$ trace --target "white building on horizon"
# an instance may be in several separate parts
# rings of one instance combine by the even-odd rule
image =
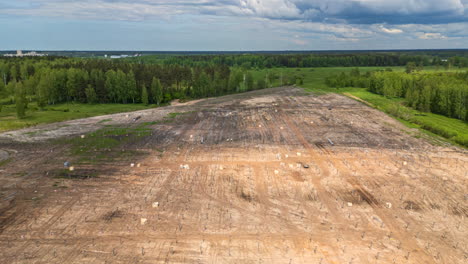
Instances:
[[[17,50],[16,54],[5,54],[2,56],[7,57],[37,57],[48,56],[48,54],[38,53],[34,51],[26,52],[28,53],[23,53],[22,50]]]

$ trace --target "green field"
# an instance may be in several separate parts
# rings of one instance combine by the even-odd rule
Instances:
[[[330,88],[324,83],[327,76],[338,74],[342,72],[348,72],[352,70],[352,67],[341,67],[337,68],[282,68],[253,71],[253,75],[257,78],[264,76],[268,73],[283,74],[283,76],[290,75],[303,75],[305,84],[301,85],[307,91],[315,94],[334,93],[339,93],[365,101],[371,106],[392,116],[400,121],[408,127],[420,129],[424,134],[440,140],[442,138],[456,144],[467,147],[468,145],[468,124],[463,121],[431,113],[426,113],[415,110],[404,105],[404,99],[398,98],[390,98],[372,93],[363,88],[355,88],[351,87],[345,88]],[[373,71],[386,68],[380,67],[366,67],[358,69],[362,72]],[[425,72],[446,71],[440,68],[429,67],[424,70]],[[395,71],[404,71],[405,67],[390,67]],[[280,86],[280,80],[274,80],[273,86]],[[459,71],[466,71],[467,69],[451,69],[452,72]]]
[[[151,107],[141,104],[80,104],[74,103],[54,105],[47,106],[44,110],[38,109],[36,103],[33,102],[28,105],[28,109],[26,113],[26,118],[22,119],[18,119],[16,116],[15,104],[4,105],[0,114],[0,132],[19,129],[36,125],[89,117],[116,113],[121,112],[126,112],[147,109]]]

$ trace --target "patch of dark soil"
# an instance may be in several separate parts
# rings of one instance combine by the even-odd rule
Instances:
[[[85,180],[83,179],[97,178],[98,176],[98,171],[94,169],[76,169],[72,171],[71,171],[67,169],[59,169],[61,170],[57,170],[50,172],[50,174],[53,178],[74,179],[80,179]]]
[[[126,214],[121,210],[113,210],[115,211],[111,211],[105,214],[103,217],[104,220],[109,222],[110,221],[117,218],[121,218]]]
[[[419,204],[415,202],[410,200],[406,200],[403,204],[404,209],[409,210],[415,211],[419,211],[423,209],[422,208]]]
[[[371,194],[367,191],[363,189],[355,189],[353,190],[345,193],[341,195],[342,199],[347,202],[350,202],[354,204],[358,204],[366,203],[370,205],[374,205],[378,206],[380,204],[378,200]]]
[[[452,210],[452,214],[457,216],[464,217],[468,217],[468,210],[466,208],[462,207],[457,207],[453,206],[451,212]]]

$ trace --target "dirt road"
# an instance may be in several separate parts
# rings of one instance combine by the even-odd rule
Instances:
[[[414,133],[386,115],[350,98],[333,94],[315,96],[295,87],[284,87],[209,99],[190,104],[123,114],[72,121],[25,130],[0,134],[0,148],[10,152],[10,162],[0,167],[0,259],[5,263],[439,263],[466,263],[468,256],[468,203],[468,154],[457,147],[431,145],[426,140],[413,137]],[[52,139],[58,137],[73,138],[107,126],[137,127],[143,124],[148,125],[152,132],[117,147],[121,151],[133,151],[139,154],[110,159],[81,160],[69,150],[70,146]],[[75,165],[75,177],[59,175],[66,160]],[[167,121],[161,122],[170,113],[186,113]]]

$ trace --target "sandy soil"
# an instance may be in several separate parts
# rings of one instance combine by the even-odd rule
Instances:
[[[0,256],[4,263],[432,263],[468,263],[468,217],[468,154],[463,150],[448,146],[433,146],[425,140],[410,136],[413,132],[382,113],[352,99],[334,94],[314,96],[292,86],[204,100],[191,104],[130,113],[65,122],[0,135],[0,149],[9,149],[12,160],[0,173]],[[170,112],[191,112],[170,122],[152,125],[152,134],[124,147],[145,154],[111,161],[78,165],[76,171],[97,173],[99,177],[78,179],[53,178],[54,171],[62,169],[64,159],[74,161],[64,146],[47,140],[58,136],[65,137],[87,133],[104,126],[98,121],[113,118],[108,124],[130,126],[161,119]],[[133,121],[134,116],[142,116],[141,120]]]

